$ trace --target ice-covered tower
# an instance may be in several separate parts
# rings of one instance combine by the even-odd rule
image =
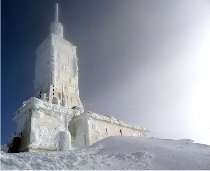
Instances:
[[[50,34],[38,48],[36,52],[36,61],[35,72],[34,89],[35,97],[32,97],[26,101],[24,101],[22,106],[16,111],[13,117],[13,121],[17,123],[17,129],[16,133],[8,144],[10,152],[29,151],[43,151],[50,150],[50,151],[71,149],[72,145],[71,141],[76,134],[72,130],[72,136],[69,129],[72,118],[79,116],[84,110],[79,97],[78,80],[78,71],[76,51],[76,47],[69,42],[63,39],[63,26],[58,20],[58,4],[56,4],[55,20],[50,27]]]
[[[73,108],[80,108],[83,113],[83,106],[79,97],[78,76],[78,66],[77,64],[78,60],[76,52],[76,47],[69,42],[63,38],[63,25],[59,22],[58,4],[56,4],[55,13],[55,17],[54,22],[51,23],[50,30],[50,34],[38,48],[36,51],[36,61],[35,72],[34,89],[35,97],[40,98],[47,94],[47,100],[52,103]]]

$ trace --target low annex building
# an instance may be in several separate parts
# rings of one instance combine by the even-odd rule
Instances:
[[[85,112],[79,96],[78,78],[78,70],[76,48],[77,47],[63,38],[63,26],[58,20],[58,4],[56,4],[55,16],[55,20],[50,27],[51,32],[48,36],[38,48],[36,52],[35,81],[34,79],[34,96],[24,102],[22,106],[14,113],[13,120],[17,126],[17,132],[12,137],[9,143],[8,141],[9,152],[38,151],[60,151],[79,148],[89,145],[109,136],[123,135],[126,136],[136,136],[141,137],[146,136],[147,130],[144,128],[138,127],[116,119],[117,118],[102,115],[91,112]]]

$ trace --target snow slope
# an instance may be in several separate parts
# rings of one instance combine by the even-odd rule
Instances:
[[[1,152],[1,169],[195,169],[210,169],[210,146],[201,144],[192,143],[192,140],[175,140],[152,138],[145,138],[131,137],[117,136],[115,137],[110,137],[102,140],[91,146],[82,149],[63,152],[48,152],[30,153],[8,154]]]

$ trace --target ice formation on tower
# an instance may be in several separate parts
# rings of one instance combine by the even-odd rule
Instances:
[[[144,137],[147,131],[145,128],[138,127],[119,120],[113,117],[109,117],[90,112],[84,113],[84,109],[79,96],[78,77],[78,70],[76,48],[74,45],[63,38],[63,27],[58,18],[58,4],[56,4],[55,19],[50,28],[50,33],[36,51],[35,77],[34,84],[34,96],[24,102],[22,106],[14,113],[13,120],[17,125],[17,132],[8,143],[8,152],[37,151],[64,151],[72,149],[79,148],[89,145],[109,136],[122,135]]]
[[[82,112],[84,111],[83,106],[79,97],[78,78],[78,67],[77,62],[78,60],[76,52],[76,47],[69,42],[63,38],[63,28],[62,24],[58,20],[58,4],[56,4],[55,21],[51,24],[50,28],[51,32],[44,42],[39,46],[36,52],[37,57],[36,60],[35,72],[34,89],[35,97],[42,98],[44,92],[46,94],[49,102],[60,105],[64,106],[68,106],[72,108],[79,108]]]

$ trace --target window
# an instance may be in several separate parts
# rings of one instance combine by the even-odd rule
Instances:
[[[92,127],[95,131],[96,127],[96,126],[93,122],[92,124]]]
[[[62,106],[65,106],[65,102],[66,101],[62,100]]]
[[[106,125],[105,128],[105,132],[108,133],[108,129]]]
[[[39,98],[41,98],[42,93],[42,89],[39,94]]]
[[[120,135],[122,135],[122,130],[120,128]]]

